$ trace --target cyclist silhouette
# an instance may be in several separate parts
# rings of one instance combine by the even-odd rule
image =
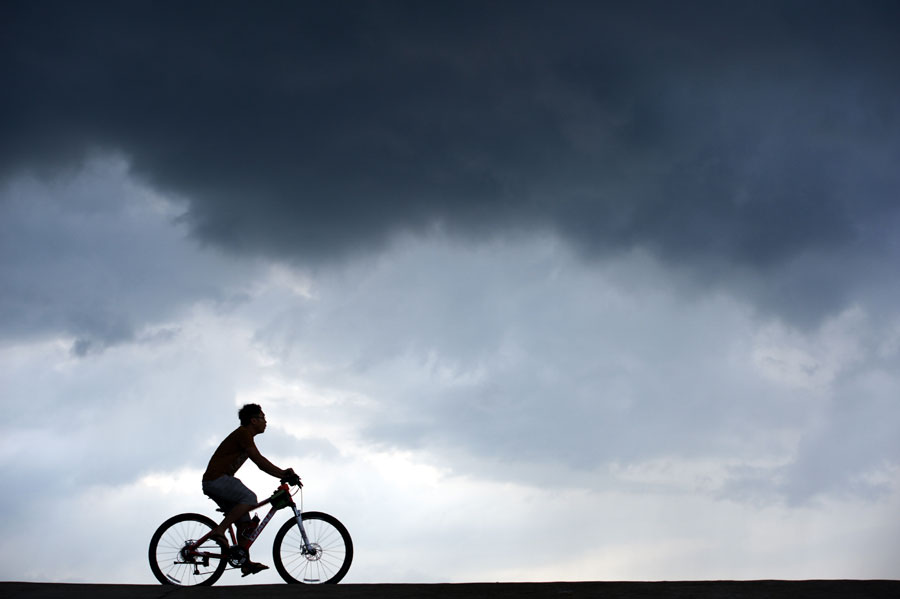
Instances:
[[[225,514],[225,518],[212,532],[212,536],[221,539],[228,546],[224,533],[233,523],[237,523],[238,535],[242,537],[248,531],[253,531],[257,525],[249,518],[250,509],[259,503],[255,494],[234,476],[239,468],[244,464],[248,457],[264,472],[280,479],[296,476],[292,469],[281,469],[273,464],[259,452],[254,441],[255,436],[264,432],[267,425],[265,415],[258,404],[246,404],[238,412],[240,426],[224,439],[213,454],[202,478],[202,486],[204,494],[217,503]],[[248,555],[248,560],[241,568],[243,576],[257,573],[268,568],[266,565],[250,561]]]

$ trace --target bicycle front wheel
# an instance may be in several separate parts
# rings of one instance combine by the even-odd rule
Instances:
[[[309,547],[305,546],[295,518],[291,517],[280,529],[276,535],[273,547],[273,556],[276,569],[285,581],[289,583],[318,584],[336,584],[347,574],[353,558],[353,546],[349,533],[342,523],[332,516],[318,512],[306,512],[302,514],[303,525],[310,543]]]
[[[221,577],[227,565],[226,559],[227,547],[212,540],[207,540],[199,547],[194,548],[192,544],[217,526],[212,519],[200,514],[187,513],[172,517],[161,525],[151,538],[149,549],[149,559],[152,572],[162,584],[186,586],[212,585]]]

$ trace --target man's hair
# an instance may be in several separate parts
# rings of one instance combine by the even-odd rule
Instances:
[[[239,410],[238,414],[241,425],[248,425],[252,419],[262,413],[262,409],[260,405],[256,404],[246,404]]]

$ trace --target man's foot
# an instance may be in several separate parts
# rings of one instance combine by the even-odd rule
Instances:
[[[261,563],[251,562],[247,562],[241,566],[242,576],[243,578],[251,574],[255,574],[261,572],[269,567]]]
[[[209,537],[209,539],[220,544],[227,548],[229,544],[228,540],[224,534],[220,533],[218,534],[214,534]]]

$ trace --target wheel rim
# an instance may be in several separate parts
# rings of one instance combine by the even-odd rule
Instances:
[[[325,521],[317,519],[304,519],[304,527],[313,550],[312,552],[307,552],[304,547],[302,538],[296,526],[290,528],[283,538],[280,548],[281,561],[287,573],[299,582],[312,584],[329,582],[340,571],[344,564],[347,550],[342,534],[336,527]]]
[[[205,559],[190,554],[186,549],[189,544],[207,534],[211,529],[207,524],[192,520],[188,520],[175,523],[163,532],[156,545],[155,558],[160,571],[170,584],[185,586],[203,585],[215,574],[221,560],[214,558]],[[197,550],[220,554],[223,550],[215,541],[207,540]]]

